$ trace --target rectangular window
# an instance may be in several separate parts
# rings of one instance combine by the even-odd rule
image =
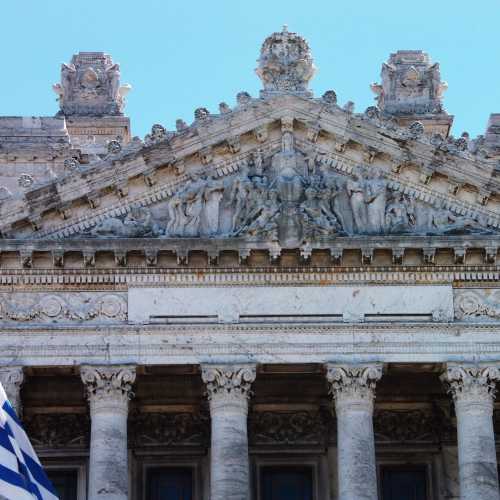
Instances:
[[[193,500],[193,469],[188,467],[155,467],[147,469],[146,484],[146,500]]]
[[[427,479],[426,468],[422,466],[414,467],[382,467],[382,500],[427,500]]]
[[[78,470],[49,470],[47,472],[48,477],[52,483],[58,494],[60,500],[77,500],[78,496]]]
[[[260,477],[261,486],[261,500],[313,500],[313,470],[311,467],[291,466],[269,466],[260,468],[261,478]]]

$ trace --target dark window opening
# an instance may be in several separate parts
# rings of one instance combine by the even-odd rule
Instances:
[[[156,467],[147,470],[146,491],[146,500],[193,500],[193,472],[192,468],[186,467]]]
[[[60,500],[77,500],[78,482],[78,470],[49,470],[46,471],[48,477],[58,494]]]
[[[270,467],[261,467],[261,496],[262,500],[313,500],[313,469],[310,467],[294,466],[274,466]]]
[[[427,500],[427,476],[425,466],[415,467],[382,467],[382,500]]]

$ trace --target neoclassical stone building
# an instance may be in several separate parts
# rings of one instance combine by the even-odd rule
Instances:
[[[61,68],[61,82],[54,86],[61,108],[55,117],[0,117],[0,377],[63,500],[446,500],[498,500],[497,442],[500,438],[500,412],[495,403],[496,384],[500,377],[500,292],[497,256],[500,239],[500,115],[492,114],[484,136],[449,135],[453,119],[443,107],[444,84],[438,66],[422,51],[397,51],[382,66],[381,83],[372,85],[377,105],[357,113],[352,102],[339,104],[334,90],[315,97],[308,85],[316,70],[306,40],[284,29],[264,40],[256,72],[263,86],[258,98],[240,91],[233,108],[222,102],[217,113],[199,107],[191,124],[177,119],[175,132],[155,124],[144,140],[133,136],[123,108],[129,86],[121,85],[119,66],[103,53],[79,53]]]

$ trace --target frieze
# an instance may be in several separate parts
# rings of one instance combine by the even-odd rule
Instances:
[[[454,291],[455,316],[457,320],[472,321],[483,320],[490,321],[500,319],[500,289],[463,289]]]
[[[402,410],[382,409],[376,409],[374,415],[374,428],[376,441],[385,442],[411,443],[420,442],[428,442],[437,443],[450,441],[454,441],[456,434],[456,429],[452,421],[441,408],[435,407],[431,409],[406,409]]]
[[[23,420],[24,425],[32,443],[37,447],[50,448],[55,449],[62,448],[66,449],[71,448],[81,448],[88,449],[90,440],[90,419],[88,413],[43,413],[26,415]]]
[[[139,411],[131,413],[129,420],[129,447],[133,448],[155,446],[187,446],[191,447],[195,446],[204,447],[208,446],[210,439],[210,420],[207,412],[199,412],[195,413],[189,412],[176,413],[142,412]]]
[[[252,412],[249,417],[249,443],[254,446],[261,445],[291,445],[295,446],[304,445],[327,447],[330,435],[334,435],[333,420],[331,413],[323,409],[316,411],[309,411],[305,410],[297,411],[285,411],[287,412],[274,411]]]
[[[127,318],[127,295],[123,293],[82,292],[74,293],[18,293],[0,293],[0,321],[5,322],[26,323],[30,322],[45,323],[56,323],[74,322],[78,323],[95,321],[104,322],[125,322]]]

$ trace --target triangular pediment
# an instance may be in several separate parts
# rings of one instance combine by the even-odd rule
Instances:
[[[285,93],[261,99],[250,99],[233,110],[217,115],[201,114],[192,125],[172,134],[157,126],[144,141],[136,140],[87,165],[74,165],[73,172],[33,189],[1,206],[2,234],[9,237],[36,239],[114,238],[123,237],[242,239],[274,241],[286,246],[299,246],[311,241],[357,235],[390,235],[496,234],[500,223],[500,211],[497,198],[498,182],[494,177],[495,161],[479,158],[445,140],[439,143],[412,127],[402,127],[370,110],[363,114],[355,114],[323,99],[314,99]]]

